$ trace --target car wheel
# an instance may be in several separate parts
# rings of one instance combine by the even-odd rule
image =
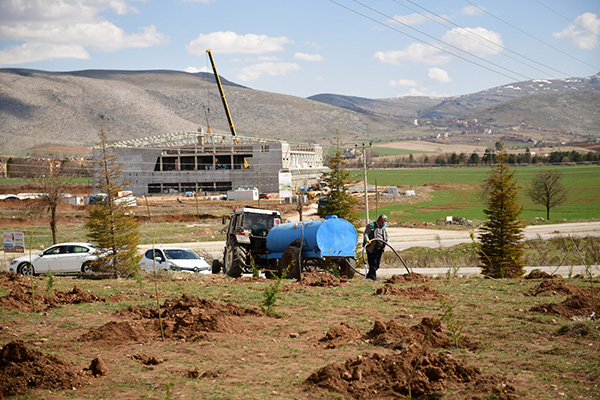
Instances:
[[[91,263],[88,262],[83,264],[81,270],[84,275],[87,275],[93,273],[92,263]]]
[[[29,263],[22,263],[18,268],[18,272],[24,276],[31,276],[35,274],[35,272],[33,266]]]

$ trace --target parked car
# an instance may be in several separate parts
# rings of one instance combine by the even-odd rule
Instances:
[[[10,264],[9,271],[19,273],[26,276],[49,273],[57,274],[90,273],[92,265],[101,256],[103,252],[90,243],[76,243],[61,243],[51,246],[40,253],[31,256],[27,255],[13,259]]]
[[[182,248],[158,248],[147,250],[142,258],[140,262],[140,267],[145,270],[153,272],[155,263],[157,270],[162,270],[181,271],[203,273],[211,273],[211,266],[206,262],[204,258],[199,256],[193,250]]]
[[[270,197],[270,195],[266,193],[262,193],[259,195],[259,199],[269,199]]]

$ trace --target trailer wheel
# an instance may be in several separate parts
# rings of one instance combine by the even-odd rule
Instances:
[[[340,265],[340,271],[341,275],[347,277],[345,278],[351,279],[354,277],[356,268],[356,260],[353,258],[345,258],[340,261],[339,267]]]
[[[212,262],[211,269],[212,274],[219,274],[221,271],[221,263],[218,259],[214,259]]]
[[[300,249],[294,246],[289,246],[284,250],[279,266],[280,270],[280,274],[287,270],[286,278],[290,278],[301,279],[301,269]]]

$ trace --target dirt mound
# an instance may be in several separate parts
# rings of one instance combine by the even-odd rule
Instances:
[[[529,274],[524,277],[526,279],[552,279],[556,278],[558,279],[562,278],[562,276],[558,274],[549,274],[546,272],[539,269],[533,269]]]
[[[4,271],[0,271],[0,287],[6,289],[11,289],[16,286],[30,286],[30,282],[28,278],[26,278],[22,275],[10,272]]]
[[[384,283],[395,284],[410,282],[426,283],[430,281],[429,277],[421,274],[415,273],[400,275],[395,274],[387,280]]]
[[[375,294],[382,295],[391,295],[400,296],[411,299],[427,301],[436,300],[444,296],[437,290],[425,285],[417,287],[401,288],[396,288],[391,284],[387,283],[382,287],[377,289]]]
[[[302,273],[300,281],[291,283],[284,286],[282,289],[284,291],[296,290],[296,289],[308,286],[319,287],[328,287],[328,288],[340,286],[348,282],[346,278],[339,278],[328,272],[319,272],[312,270],[310,270]]]
[[[105,299],[99,296],[89,293],[83,292],[78,286],[74,286],[73,290],[69,292],[62,292],[56,291],[52,299],[54,301],[58,304],[77,304],[84,303],[103,302],[107,301]]]
[[[530,309],[530,311],[557,315],[571,319],[579,319],[584,320],[591,319],[596,320],[600,319],[600,297],[599,299],[600,290],[594,288],[593,297],[591,288],[587,290],[581,289],[581,292],[570,296],[561,303],[549,303],[536,306]]]
[[[555,295],[573,295],[581,293],[581,289],[575,286],[552,280],[545,280],[528,290],[525,294],[529,296],[548,295],[546,296]]]
[[[340,345],[345,344],[351,343],[359,339],[363,336],[360,330],[354,328],[345,322],[341,322],[341,323],[330,328],[327,332],[324,337],[319,340],[320,342],[325,343],[325,348],[335,348]]]
[[[22,394],[33,388],[48,388],[59,389],[79,387],[85,384],[86,380],[82,372],[73,365],[53,355],[46,355],[36,350],[27,348],[22,341],[14,341],[5,345],[0,351],[0,397]]]
[[[55,294],[49,296],[43,293],[39,292],[40,286],[36,287],[34,299],[32,298],[31,291],[31,283],[30,278],[25,278],[21,279],[16,279],[12,280],[12,284],[6,288],[11,289],[10,295],[0,297],[0,307],[23,312],[33,312],[35,303],[35,312],[45,311],[61,305],[100,302],[106,301],[103,297],[84,292],[76,286],[71,292],[65,292],[55,291]]]
[[[452,390],[456,398],[468,399],[493,398],[506,400],[517,398],[514,387],[505,384],[502,378],[486,376],[477,368],[466,365],[448,354],[423,352],[417,346],[412,346],[407,349],[389,355],[373,354],[351,358],[344,363],[335,363],[327,365],[309,376],[304,383],[308,390],[321,389],[338,393],[351,398],[372,399],[396,399],[409,394],[409,382],[411,398],[439,398],[446,390]],[[411,381],[413,365],[417,366]]]
[[[116,313],[131,320],[127,321],[117,322],[112,321],[83,335],[79,340],[107,343],[134,341],[144,341],[161,338],[161,321],[164,337],[187,341],[193,341],[205,338],[209,332],[239,333],[244,331],[244,324],[231,317],[254,316],[263,316],[262,312],[256,309],[245,308],[232,303],[221,303],[184,294],[180,299],[166,300],[160,308],[160,322],[157,309],[138,306],[131,306]]]

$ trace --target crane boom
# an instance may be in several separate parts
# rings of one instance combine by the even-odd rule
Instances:
[[[228,121],[230,128],[230,130],[233,136],[237,136],[230,112],[225,96],[219,76],[214,61],[211,50],[209,48],[206,52],[208,53],[215,77],[219,90]]]

